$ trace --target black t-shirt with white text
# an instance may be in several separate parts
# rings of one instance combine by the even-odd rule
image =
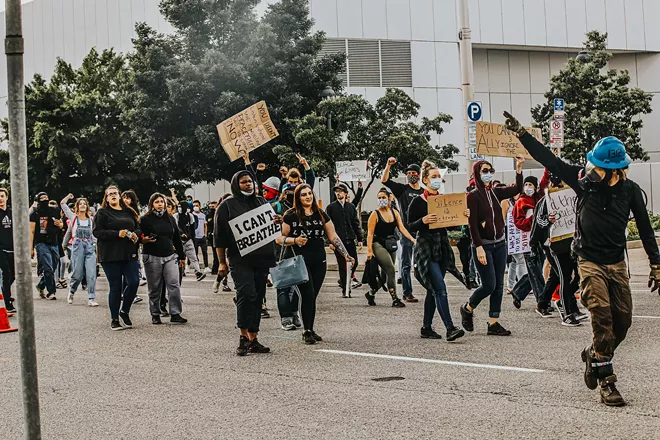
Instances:
[[[48,208],[37,208],[30,216],[30,223],[36,223],[34,235],[34,245],[41,243],[52,245],[57,245],[58,243],[57,236],[60,229],[54,224],[54,220],[61,220],[58,208],[46,207]]]
[[[414,189],[408,184],[401,184],[390,179],[384,184],[392,190],[392,192],[399,202],[401,211],[402,219],[404,226],[408,226],[408,209],[413,200],[424,193],[424,188]]]
[[[0,208],[0,250],[4,251],[13,252],[13,229],[12,212],[10,208],[8,208],[5,210]]]
[[[302,235],[306,236],[308,240],[303,247],[293,246],[294,252],[298,255],[302,255],[307,263],[320,263],[326,260],[325,244],[324,240],[325,234],[324,224],[330,221],[326,213],[320,210],[300,219],[294,211],[288,211],[282,220],[290,227],[289,237],[299,237]]]

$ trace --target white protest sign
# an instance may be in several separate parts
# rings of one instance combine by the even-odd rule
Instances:
[[[549,192],[547,197],[548,209],[548,214],[555,213],[557,220],[550,228],[550,237],[552,242],[558,241],[574,236],[576,225],[576,207],[577,196],[574,190],[570,189],[562,189]]]
[[[281,236],[281,225],[277,225],[273,221],[275,214],[271,205],[267,203],[228,221],[241,256],[244,256],[270,243]]]
[[[352,181],[366,181],[370,180],[370,173],[368,161],[364,160],[359,160],[357,161],[340,161],[336,162],[337,173],[339,177],[339,181],[349,182]]]
[[[531,252],[530,239],[530,232],[524,232],[517,228],[514,222],[512,212],[514,207],[511,207],[507,214],[507,226],[508,248],[508,254],[510,255]]]

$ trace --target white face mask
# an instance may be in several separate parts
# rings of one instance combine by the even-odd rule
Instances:
[[[528,196],[530,197],[534,195],[535,191],[535,189],[534,188],[526,187],[524,189],[524,193]]]
[[[194,212],[199,212],[200,210],[200,208],[196,206],[193,208]]]
[[[241,192],[244,196],[248,197],[253,195],[253,192],[249,192],[241,191]]]
[[[390,202],[386,199],[380,199],[379,198],[378,203],[379,208],[384,208],[388,207],[389,203]]]
[[[438,191],[442,186],[442,178],[432,178],[431,180],[430,178],[429,188],[431,188],[433,190]]]

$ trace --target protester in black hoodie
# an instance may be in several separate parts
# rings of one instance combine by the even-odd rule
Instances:
[[[473,167],[473,173],[476,188],[467,195],[467,204],[470,211],[469,223],[474,252],[477,257],[477,269],[483,284],[473,292],[467,303],[460,308],[463,328],[468,331],[474,331],[473,311],[486,297],[490,296],[488,335],[509,336],[511,332],[502,327],[499,322],[504,282],[504,275],[507,259],[507,249],[505,235],[505,226],[500,201],[513,197],[521,192],[523,187],[522,165],[525,158],[518,157],[517,162],[516,185],[495,187],[491,185],[495,171],[491,164],[484,160],[476,162]]]
[[[261,319],[261,306],[266,293],[266,283],[269,273],[269,268],[274,267],[276,262],[274,242],[270,242],[245,255],[241,256],[229,222],[234,219],[266,203],[266,200],[256,194],[255,178],[250,172],[243,170],[235,174],[231,181],[231,187],[232,197],[227,198],[216,210],[214,237],[215,245],[219,261],[219,267],[218,276],[226,277],[230,271],[235,284],[236,293],[237,325],[240,331],[239,345],[236,351],[236,355],[243,356],[249,353],[266,353],[271,350],[259,343],[257,338]]]
[[[9,192],[4,188],[0,188],[0,267],[2,283],[2,291],[7,311],[10,313],[16,310],[13,304],[13,299],[11,293],[11,287],[15,279],[14,266],[13,227],[12,211],[8,206]]]

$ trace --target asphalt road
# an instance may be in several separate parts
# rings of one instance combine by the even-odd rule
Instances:
[[[619,389],[630,405],[623,408],[608,408],[599,403],[597,391],[589,391],[583,383],[580,350],[590,342],[590,327],[566,328],[557,319],[542,319],[534,313],[531,298],[515,311],[508,296],[504,301],[502,323],[514,333],[510,338],[486,336],[487,303],[476,310],[475,331],[456,343],[419,339],[423,303],[410,304],[404,309],[392,309],[386,293],[377,295],[378,307],[368,308],[360,288],[351,299],[342,299],[336,284],[337,272],[330,272],[318,303],[317,331],[326,341],[313,346],[302,345],[300,331],[286,332],[279,328],[274,290],[268,290],[268,301],[273,317],[263,322],[260,340],[272,348],[272,354],[238,357],[233,354],[238,341],[232,293],[212,294],[212,277],[198,283],[190,276],[184,280],[184,314],[191,322],[186,326],[152,326],[146,301],[131,309],[135,329],[110,332],[106,279],[99,279],[99,308],[87,308],[85,292],[78,292],[74,306],[67,304],[62,290],[57,301],[35,299],[42,428],[44,439],[414,439],[546,439],[567,438],[658,439],[660,433],[660,296],[647,292],[643,275],[633,277],[635,317],[629,336],[617,352],[615,363]],[[23,427],[17,333],[0,334],[0,366],[4,376],[0,394],[0,439],[22,439]],[[459,324],[458,308],[469,293],[449,277],[451,311]],[[436,329],[444,331],[436,314]]]

